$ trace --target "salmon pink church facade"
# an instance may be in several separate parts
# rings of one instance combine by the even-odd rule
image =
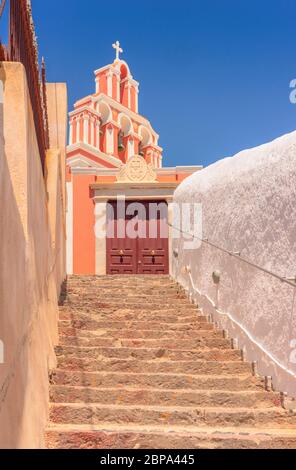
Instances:
[[[112,45],[116,52],[116,58],[113,63],[95,71],[95,93],[76,102],[70,115],[70,133],[67,151],[67,266],[68,274],[92,275],[119,274],[167,274],[170,270],[169,250],[171,242],[171,231],[168,225],[167,237],[152,240],[148,234],[144,240],[135,239],[131,240],[126,237],[108,237],[108,228],[110,216],[113,224],[118,223],[120,217],[127,217],[116,213],[115,201],[122,198],[128,213],[135,202],[140,203],[146,208],[152,202],[163,204],[167,209],[161,215],[168,222],[172,216],[171,209],[173,194],[179,183],[201,167],[181,167],[167,168],[163,167],[163,150],[159,145],[159,136],[148,120],[138,112],[139,83],[134,79],[127,63],[118,57],[122,50],[118,42]],[[111,217],[107,207],[115,207]],[[95,229],[100,226],[99,235]],[[147,219],[151,216],[147,209]]]

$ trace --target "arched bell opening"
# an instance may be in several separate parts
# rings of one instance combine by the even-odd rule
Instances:
[[[150,132],[146,127],[142,126],[140,126],[139,130],[139,134],[141,138],[141,140],[139,146],[139,155],[142,155],[140,156],[145,157],[145,148],[150,145],[151,145],[152,141],[152,137]]]
[[[130,141],[130,137],[132,133],[133,129],[132,121],[128,116],[124,114],[120,114],[118,120],[119,127],[120,129],[118,135],[118,154],[120,159],[124,164],[131,156],[132,150]]]

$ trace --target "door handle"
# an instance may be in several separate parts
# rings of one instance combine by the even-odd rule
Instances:
[[[119,253],[120,256],[123,256],[124,255],[124,251],[122,250],[120,250]]]
[[[155,251],[153,249],[151,252],[152,257],[153,256],[155,256]]]

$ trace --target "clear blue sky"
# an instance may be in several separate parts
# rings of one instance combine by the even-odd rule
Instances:
[[[221,158],[272,139],[296,128],[296,106],[289,102],[289,83],[296,75],[296,0],[185,0],[181,1],[151,0],[147,2],[114,0],[110,1],[96,0],[32,0],[33,10],[40,50],[46,57],[49,81],[67,81],[70,107],[79,98],[94,92],[94,70],[113,61],[114,52],[111,46],[114,41],[119,39],[124,49],[123,57],[130,65],[134,78],[140,82],[140,112],[146,116],[160,135],[160,144],[164,147],[165,165],[201,164],[206,165]]]

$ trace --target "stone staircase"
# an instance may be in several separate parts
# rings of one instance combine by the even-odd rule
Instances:
[[[157,449],[222,448],[296,448],[296,413],[283,409],[280,393],[265,390],[265,379],[253,375],[251,364],[243,361],[241,351],[232,348],[233,343],[190,303],[182,289],[167,276],[116,276],[112,277],[69,277],[60,309],[60,345],[56,350],[59,365],[50,375],[50,421],[46,433],[47,448]]]

